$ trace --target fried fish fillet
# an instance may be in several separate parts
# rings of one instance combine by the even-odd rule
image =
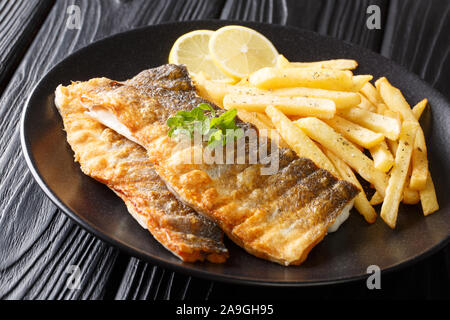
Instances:
[[[175,255],[184,261],[192,262],[205,259],[217,263],[225,262],[229,254],[222,241],[223,234],[216,224],[197,213],[177,200],[167,189],[154,170],[153,165],[149,160],[145,150],[140,146],[132,142],[88,116],[80,101],[80,97],[77,93],[80,85],[75,83],[67,87],[58,86],[55,101],[62,117],[67,135],[67,139],[75,154],[75,160],[79,162],[84,173],[105,184],[124,200],[129,211],[142,227],[147,228],[159,242]]]
[[[103,78],[92,79],[77,86],[82,102],[90,111],[90,115],[145,147],[157,173],[176,196],[197,211],[214,220],[233,241],[255,256],[270,260],[284,265],[299,264],[303,262],[312,248],[321,241],[338,216],[349,207],[359,191],[354,185],[338,179],[327,171],[316,167],[312,161],[299,157],[288,149],[275,149],[279,159],[279,169],[272,175],[261,174],[262,164],[209,164],[205,161],[185,163],[185,155],[208,150],[206,144],[190,146],[180,150],[178,142],[168,137],[167,119],[180,110],[189,110],[206,101],[198,96],[185,67],[175,65],[165,65],[144,71],[128,81],[119,82]],[[246,130],[253,128],[250,124],[237,121],[238,126]],[[252,150],[246,141],[245,149],[247,153]],[[223,112],[216,107],[217,113]]]

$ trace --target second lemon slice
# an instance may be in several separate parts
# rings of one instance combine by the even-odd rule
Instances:
[[[230,78],[219,69],[217,67],[211,58],[209,51],[209,45],[210,39],[214,32],[210,30],[197,30],[185,34],[176,40],[169,54],[169,63],[174,64],[185,64],[190,73],[196,74],[203,72],[213,80],[216,80],[227,83],[233,83],[234,79]]]
[[[229,76],[239,79],[261,68],[275,66],[277,60],[278,54],[277,50],[269,40],[261,34],[254,30],[243,26],[226,26],[216,31],[212,36],[209,45],[209,51],[217,66],[225,73]]]

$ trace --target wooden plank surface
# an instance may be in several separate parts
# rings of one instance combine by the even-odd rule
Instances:
[[[39,12],[38,19],[9,36],[13,45],[23,43],[22,48],[27,48],[25,56],[13,61],[0,49],[0,57],[14,73],[0,99],[0,173],[2,177],[0,184],[0,229],[2,233],[0,245],[0,298],[44,299],[49,298],[76,299],[206,299],[274,297],[300,299],[304,297],[380,297],[384,294],[416,297],[448,294],[450,280],[448,275],[450,257],[448,248],[411,268],[385,276],[382,292],[368,291],[362,282],[323,288],[297,289],[265,289],[216,283],[186,276],[156,267],[120,252],[92,236],[70,221],[45,197],[31,177],[21,156],[18,132],[18,123],[22,106],[35,84],[48,69],[73,51],[101,38],[136,27],[168,21],[214,18],[248,20],[290,25],[304,28],[356,43],[391,57],[420,75],[449,96],[448,87],[448,1],[419,1],[373,0],[349,1],[317,0],[297,1],[257,0],[250,1],[228,0],[166,0],[150,1],[140,0],[122,1],[100,0],[96,1],[84,0],[77,1],[57,0],[44,21],[40,13],[48,11],[48,3],[38,4],[30,12]],[[382,30],[370,30],[365,27],[366,9],[369,4],[378,4],[382,11]],[[82,12],[82,30],[68,30],[66,9],[71,4],[77,4]],[[70,265],[78,265],[83,275],[79,290],[70,290],[67,286]],[[27,42],[32,26],[39,30],[33,42]],[[424,25],[424,31],[411,34],[410,30]],[[0,25],[7,23],[0,13]],[[422,281],[410,281],[411,277]]]
[[[388,21],[382,47],[381,53],[402,65],[412,72],[418,75],[437,89],[447,97],[450,97],[450,46],[450,1],[446,0],[419,1],[409,0],[393,0],[390,4]]]
[[[39,29],[53,4],[53,1],[43,0],[44,1],[34,0],[24,1],[8,0],[0,1],[0,96],[8,83],[15,69],[22,59],[31,42]]]
[[[0,206],[0,228],[4,241],[0,247],[0,298],[25,298],[30,299],[61,298],[71,299],[82,298],[97,299],[103,297],[107,281],[114,272],[118,251],[76,226],[47,199],[32,178],[21,155],[18,126],[21,110],[26,99],[41,76],[55,64],[73,51],[101,38],[132,28],[168,20],[182,20],[200,18],[208,19],[217,18],[222,5],[222,1],[168,1],[164,0],[156,1],[57,1],[8,86],[1,99],[0,120],[0,158],[2,179],[0,183],[0,194],[3,200]],[[82,26],[81,30],[70,30],[66,28],[68,6],[75,3],[81,8]],[[69,290],[66,285],[69,275],[68,271],[71,265],[80,266],[82,276],[81,290]],[[161,288],[167,284],[163,281]],[[116,290],[114,286],[109,290]]]

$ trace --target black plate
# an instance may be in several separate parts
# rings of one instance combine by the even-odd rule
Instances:
[[[253,257],[229,241],[230,259],[223,265],[204,263],[191,264],[182,262],[167,251],[133,220],[122,201],[103,185],[82,174],[78,164],[74,163],[72,151],[67,143],[61,119],[54,105],[54,91],[58,84],[68,85],[71,80],[87,80],[94,77],[103,76],[118,80],[124,80],[133,76],[142,70],[166,63],[171,46],[180,35],[195,29],[216,29],[224,25],[237,23],[228,21],[195,21],[151,26],[116,35],[93,44],[73,54],[53,68],[38,84],[25,107],[21,127],[23,152],[31,171],[41,187],[54,203],[79,224],[104,240],[140,258],[183,272],[212,279],[242,283],[270,285],[315,285],[348,281],[365,277],[368,265],[378,265],[383,271],[392,270],[412,263],[446,244],[450,233],[450,213],[448,192],[450,167],[450,113],[449,104],[444,97],[416,76],[380,55],[350,44],[299,29],[256,23],[239,23],[253,28],[266,35],[286,58],[297,61],[310,61],[335,58],[354,58],[361,64],[356,73],[370,73],[376,78],[383,75],[402,90],[410,103],[414,104],[426,96],[429,100],[432,110],[425,113],[422,120],[428,141],[430,162],[441,208],[439,212],[424,219],[420,206],[401,206],[397,227],[394,231],[379,219],[374,225],[369,225],[355,211],[337,233],[329,235],[313,251],[302,266],[285,267]]]

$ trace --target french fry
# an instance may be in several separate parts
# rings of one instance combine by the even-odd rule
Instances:
[[[358,106],[360,108],[367,110],[371,112],[377,112],[377,107],[370,102],[364,95],[360,94],[361,102]]]
[[[375,88],[376,88],[379,94],[380,94],[380,89],[381,83],[385,81],[386,80],[388,80],[384,77],[381,77],[377,79],[374,84],[375,84]]]
[[[396,140],[392,140],[388,139],[386,141],[389,147],[389,149],[393,155],[395,155],[397,151],[398,146],[398,142]]]
[[[245,76],[245,77],[240,80],[235,84],[239,86],[250,87],[249,80],[249,76]]]
[[[427,152],[423,130],[419,127],[415,138],[412,165],[413,167],[411,177],[411,181],[409,187],[414,190],[421,190],[425,187],[428,174],[428,167]],[[391,85],[386,78],[382,78],[378,80],[379,82],[379,89],[382,97],[390,109],[400,113],[403,119],[406,120],[418,123],[418,119],[404,97],[400,90]]]
[[[319,68],[341,70],[350,70],[357,69],[358,65],[357,61],[349,59],[341,59],[327,60],[311,62],[291,62],[282,55],[278,55],[276,66],[278,68]]]
[[[386,116],[375,113],[356,107],[348,109],[342,110],[338,110],[338,115],[339,115],[345,118],[371,130],[377,132],[384,134],[388,138],[393,140],[397,140],[399,135],[400,129],[397,120]]]
[[[391,228],[395,228],[398,212],[399,205],[402,199],[408,171],[410,165],[414,140],[418,126],[417,122],[409,121],[404,121],[402,127],[399,139],[399,144],[395,158],[395,163],[392,170],[381,210],[380,216]]]
[[[218,82],[207,79],[203,73],[200,73],[195,75],[193,79],[197,90],[199,95],[204,98],[212,102],[223,109],[223,100],[226,95],[231,93],[242,94],[250,94],[254,95],[267,94],[269,93],[266,91],[251,87],[240,85],[232,85]]]
[[[358,65],[357,61],[349,59],[336,59],[332,60],[328,60],[312,62],[291,62],[289,63],[289,67],[296,68],[319,68],[339,70],[351,70],[355,69],[359,66]]]
[[[362,177],[373,184],[379,193],[384,196],[387,185],[387,178],[386,174],[376,169],[375,169],[373,161],[340,134],[338,133],[324,122],[316,118],[309,117],[300,119],[294,122],[301,129],[312,139],[318,142],[323,146],[336,154],[351,167]]]
[[[417,118],[414,115],[410,106],[407,102],[400,90],[394,87],[389,83],[387,79],[383,77],[383,78],[378,79],[376,83],[378,83],[380,95],[387,106],[390,110],[397,112],[402,116],[403,121],[410,121],[417,122]]]
[[[413,107],[412,111],[417,120],[419,120],[428,103],[428,101],[426,98],[424,99],[418,103]]]
[[[414,190],[409,187],[412,169],[412,159],[411,157],[411,162],[408,171],[403,192],[403,196],[402,201],[404,204],[408,204],[412,205],[416,204],[421,201],[420,200],[419,192],[415,190]],[[414,155],[410,156],[413,157],[413,156]]]
[[[271,122],[271,120],[264,114],[256,112],[250,112],[243,110],[238,110],[237,114],[240,119],[245,122],[248,122],[253,124],[259,129],[273,129],[275,128]]]
[[[350,167],[343,161],[329,150],[325,149],[325,154],[332,162],[339,173],[341,178],[353,184],[358,187],[361,191],[355,198],[354,205],[357,210],[365,219],[369,223],[375,223],[377,216],[376,212],[369,202],[363,189],[361,185]]]
[[[277,56],[276,67],[279,68],[286,68],[290,67],[290,63],[289,60],[282,55],[281,54]]]
[[[373,104],[376,105],[383,103],[382,99],[377,90],[370,82],[367,82],[360,90],[363,95]]]
[[[319,88],[328,90],[351,91],[354,85],[351,71],[345,71],[326,69],[296,68],[285,68],[279,69],[266,67],[268,68],[263,68],[251,74],[249,78],[249,83],[253,86],[263,89],[272,89],[288,87],[298,87]]]
[[[382,114],[390,119],[394,119],[397,123],[398,128],[401,128],[402,123],[402,119],[400,114],[391,110],[386,107],[386,108]],[[396,151],[396,150],[394,143],[392,146],[395,150],[391,152],[395,155]],[[397,140],[392,140],[395,141],[397,144]]]
[[[375,168],[383,172],[388,172],[392,167],[394,163],[394,158],[392,154],[389,150],[386,141],[382,141],[377,145],[371,148],[369,148],[369,152],[371,153],[372,159],[373,159]]]
[[[278,134],[278,146],[284,148],[288,148],[288,146],[281,137],[275,129],[275,128],[268,117],[265,114],[253,112],[248,112],[244,110],[238,110],[237,115],[242,121],[251,123],[257,128],[260,135],[264,135],[269,138],[271,138],[271,134]],[[273,129],[276,132],[272,132]]]
[[[251,112],[264,112],[267,105],[271,105],[274,106],[285,114],[288,115],[311,116],[328,119],[334,117],[336,110],[335,103],[331,100],[310,98],[298,97],[283,97],[268,95],[249,95],[229,94],[224,97],[223,104],[226,110],[234,108]]]
[[[380,103],[378,104],[377,105],[377,113],[381,114],[385,114],[385,113],[388,109],[386,105],[384,103]]]
[[[420,202],[420,196],[418,191],[410,189],[411,188],[405,187],[404,191],[403,192],[403,198],[402,202],[405,204],[412,205],[414,205]]]
[[[275,129],[275,127],[271,121],[271,119],[264,113],[255,113],[257,119],[265,124],[266,124],[266,126],[271,128],[274,129]],[[238,113],[239,115],[239,110]]]
[[[400,128],[401,126],[402,120],[401,115],[397,112],[391,110],[386,107],[387,108],[383,111],[383,115],[385,116],[396,120]]]
[[[393,111],[386,107],[385,106],[383,113],[383,115],[391,119],[394,119],[397,123],[398,127],[401,128],[402,123],[402,119],[401,115],[397,112]],[[382,105],[386,106],[383,104],[382,104]]]
[[[365,148],[371,148],[381,143],[384,139],[384,135],[379,133],[374,132],[370,130],[360,126],[357,124],[347,120],[336,115],[334,118],[324,121],[334,129],[341,134],[346,138],[352,142],[356,143],[356,144]]]
[[[420,127],[417,131],[414,142],[414,147],[412,157],[412,169],[410,181],[409,188],[419,191],[424,189],[426,186],[428,170],[427,148],[423,131]]]
[[[296,87],[289,88],[283,88],[279,89],[269,90],[269,93],[278,96],[298,96],[312,98],[324,99],[328,99],[334,101],[337,109],[344,109],[352,107],[358,105],[361,101],[359,94],[354,92],[350,92],[327,90],[314,88]]]
[[[214,103],[218,106],[223,108],[222,102],[225,95],[234,90],[232,85],[221,83],[214,82],[207,79],[203,73],[199,73],[194,76],[193,79],[195,85],[198,93],[201,97]]]
[[[383,99],[391,110],[397,111],[402,117],[405,120],[418,122],[418,118],[420,117],[421,113],[426,105],[427,101],[423,100],[416,109],[417,116],[413,111],[402,94],[400,90],[391,85],[385,77],[378,80],[380,93]],[[411,181],[409,187],[414,190],[421,190],[425,187],[428,174],[428,169],[427,150],[423,130],[419,127],[415,139],[412,164],[413,167],[411,177]]]
[[[418,191],[405,187],[403,194],[402,203],[410,205],[414,205],[420,202],[420,196]],[[370,201],[371,206],[372,205],[377,205],[382,203],[384,199],[377,193],[375,193]]]
[[[352,80],[353,82],[352,88],[348,91],[358,92],[368,83],[373,79],[373,76],[371,75],[356,75],[358,76],[353,76]]]
[[[437,200],[437,196],[436,196],[434,184],[430,174],[429,172],[426,185],[425,189],[424,189],[419,192],[420,196],[420,199],[424,215],[426,216],[433,213],[438,210],[439,210],[439,205]]]
[[[377,205],[382,203],[384,199],[380,194],[381,193],[375,192],[372,197],[370,201],[370,204],[373,206]]]
[[[269,117],[283,139],[299,156],[308,158],[314,162],[317,166],[327,170],[338,176],[337,171],[332,163],[325,155],[322,151],[311,139],[279,110],[275,107],[271,106],[266,106],[266,113]]]

